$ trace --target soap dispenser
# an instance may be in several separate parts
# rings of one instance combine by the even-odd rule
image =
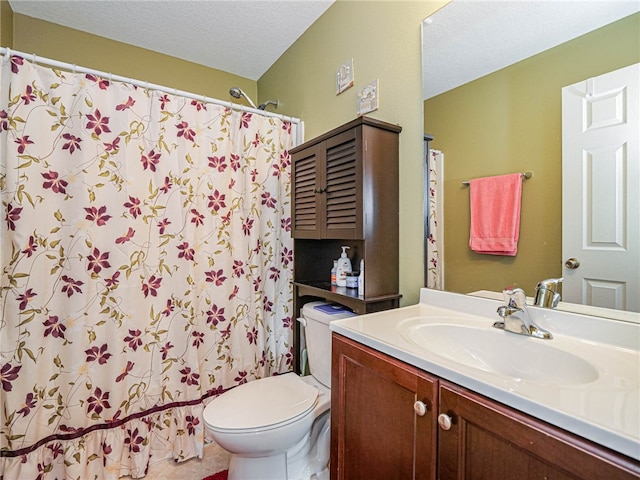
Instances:
[[[352,267],[351,262],[347,255],[346,250],[351,248],[347,246],[342,246],[342,252],[340,257],[338,261],[336,272],[336,282],[338,286],[346,287],[346,274],[352,272]]]

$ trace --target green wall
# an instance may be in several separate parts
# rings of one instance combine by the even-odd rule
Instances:
[[[418,302],[420,287],[424,285],[423,260],[422,179],[423,171],[423,111],[421,101],[421,21],[448,1],[348,1],[338,0],[305,33],[258,81],[260,102],[270,98],[280,98],[282,111],[305,120],[305,139],[312,138],[357,117],[357,89],[379,78],[380,109],[367,115],[390,123],[402,125],[400,139],[400,291],[403,295],[402,304],[406,305]],[[353,57],[355,86],[336,96],[335,73],[340,65]]]
[[[13,48],[13,13],[10,6],[9,2],[6,0],[0,0],[0,46],[5,47]]]
[[[431,147],[445,152],[444,169],[445,289],[465,293],[481,289],[499,291],[508,286],[519,286],[532,295],[538,281],[544,278],[562,276],[562,248],[561,91],[562,87],[629,65],[640,62],[640,13],[626,18],[424,102],[424,131],[434,136]],[[524,182],[523,189],[519,248],[516,258],[474,254],[468,247],[469,231],[469,189],[460,183],[471,178],[509,173],[532,170],[534,177]]]

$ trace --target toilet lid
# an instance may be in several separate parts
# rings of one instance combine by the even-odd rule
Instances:
[[[206,424],[212,428],[223,429],[247,429],[264,427],[284,422],[304,413],[314,407],[319,391],[314,387],[304,382],[294,373],[269,377],[247,383],[229,390],[212,401],[205,409],[203,415]]]

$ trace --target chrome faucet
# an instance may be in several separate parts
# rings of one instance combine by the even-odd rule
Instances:
[[[565,279],[563,278],[558,278],[556,279],[549,279],[543,280],[537,284],[534,305],[546,308],[556,308],[561,298],[560,293],[557,291],[560,283]]]
[[[553,339],[552,334],[536,325],[530,318],[528,312],[526,304],[526,293],[521,288],[507,289],[503,291],[503,295],[507,304],[498,308],[497,312],[503,321],[497,321],[492,325],[496,328],[499,328],[509,332],[530,336],[543,339]]]

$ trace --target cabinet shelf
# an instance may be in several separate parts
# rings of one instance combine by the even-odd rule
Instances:
[[[359,295],[357,289],[333,286],[329,282],[317,281],[309,282],[293,282],[297,292],[297,297],[308,296],[317,297],[343,305],[358,314],[370,313],[391,308],[398,308],[401,294],[382,295],[365,299],[363,296]]]

